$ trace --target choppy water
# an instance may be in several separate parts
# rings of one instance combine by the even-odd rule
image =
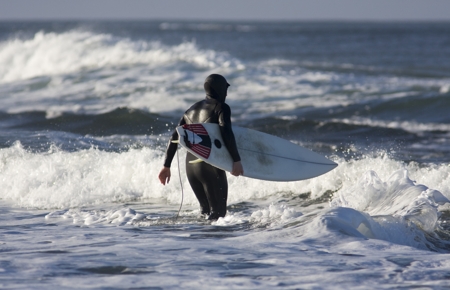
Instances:
[[[21,288],[170,289],[215,289],[402,288],[417,287],[438,289],[450,286],[449,237],[450,165],[450,23],[327,23],[93,22],[0,22],[0,286],[5,289]],[[184,152],[180,151],[181,185],[178,179],[177,164],[174,160],[171,185],[164,187],[157,180],[169,134],[182,113],[189,105],[203,97],[203,80],[211,73],[224,74],[231,85],[227,101],[232,109],[234,123],[279,136],[323,154],[340,165],[333,171],[311,180],[283,183],[229,177],[229,212],[224,219],[210,223],[199,217],[197,202],[184,174]],[[174,219],[180,207],[182,187],[184,199],[179,218]]]

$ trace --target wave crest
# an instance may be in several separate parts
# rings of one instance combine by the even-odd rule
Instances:
[[[201,50],[194,41],[184,42],[174,46],[165,45],[159,41],[132,40],[127,38],[121,38],[108,34],[98,34],[91,32],[74,30],[62,33],[52,33],[39,32],[35,34],[33,38],[25,40],[15,39],[0,43],[0,82],[9,82],[41,76],[65,74],[85,70],[94,70],[99,68],[136,65],[144,65],[150,67],[180,63],[186,63],[201,69],[209,69],[225,67],[244,67],[239,61],[232,58],[226,53],[222,53],[211,50]]]

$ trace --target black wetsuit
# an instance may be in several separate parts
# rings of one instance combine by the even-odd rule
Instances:
[[[207,95],[205,99],[196,103],[185,112],[178,125],[197,123],[219,123],[223,140],[234,162],[240,161],[240,159],[231,125],[231,112],[230,108],[225,102],[227,91],[229,85],[223,76],[215,74],[208,77],[205,81],[204,87]],[[225,216],[227,203],[228,185],[225,171],[212,166],[204,162],[190,164],[189,161],[198,159],[193,155],[187,152],[186,161],[186,171],[189,182],[200,204],[202,213],[209,215],[209,219],[215,219]],[[178,140],[178,133],[174,131],[166,151],[166,156],[164,166],[169,168],[177,149],[177,144],[170,142],[173,140]]]

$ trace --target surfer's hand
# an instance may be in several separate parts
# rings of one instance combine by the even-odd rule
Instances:
[[[171,172],[169,167],[163,167],[163,168],[160,172],[158,177],[161,183],[161,184],[165,185],[167,180],[167,184],[169,183],[171,175]]]
[[[233,167],[231,173],[231,174],[235,176],[243,175],[244,173],[243,167],[241,161],[237,161],[239,162],[235,162],[233,163]]]

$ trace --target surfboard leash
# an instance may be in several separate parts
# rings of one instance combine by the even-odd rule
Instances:
[[[181,175],[180,164],[178,151],[178,144],[177,146],[177,150],[176,152],[177,156],[177,160],[178,170],[179,178],[181,189],[181,196],[182,194],[180,206],[178,211],[175,217],[175,219],[176,221],[181,211],[182,206],[184,198],[184,193],[182,181]]]

